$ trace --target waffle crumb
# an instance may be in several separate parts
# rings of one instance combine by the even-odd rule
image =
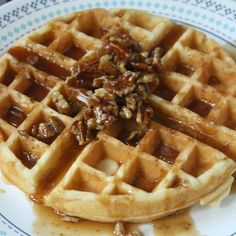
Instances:
[[[142,236],[142,234],[140,232],[136,231],[131,232],[127,232],[126,228],[124,223],[120,222],[116,222],[114,227],[113,234],[116,236]]]

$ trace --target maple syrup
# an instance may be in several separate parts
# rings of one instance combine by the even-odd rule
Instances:
[[[32,227],[32,235],[37,236],[45,235],[50,236],[75,236],[73,235],[80,236],[99,236],[103,235],[110,236],[114,236],[113,232],[114,224],[104,223],[95,222],[86,220],[80,220],[76,223],[63,221],[61,216],[57,215],[53,210],[47,207],[40,205],[34,204],[33,209],[36,216],[35,220]]]
[[[41,205],[33,204],[33,210],[36,216],[32,227],[32,235],[37,236],[45,235],[50,236],[56,236],[54,235],[63,236],[92,236],[100,236],[104,235],[109,236],[114,236],[113,229],[114,231],[114,223],[103,223],[80,219],[76,223],[64,221],[62,217],[58,215],[50,208]],[[179,235],[185,235],[198,236],[199,234],[195,227],[195,225],[189,213],[189,210],[184,210],[182,211],[158,220],[146,223],[150,225],[150,235],[156,236]],[[142,224],[128,223],[124,223],[126,232],[133,232],[137,231],[142,233]],[[140,235],[145,235],[144,233]]]
[[[187,65],[185,65],[181,63],[178,65],[177,66],[175,70],[176,73],[179,73],[189,77],[191,77],[194,72],[194,69]]]
[[[154,233],[155,236],[179,235],[184,236],[184,235],[189,236],[187,235],[195,236],[199,236],[199,232],[196,230],[194,222],[189,213],[189,210],[183,210],[161,219],[155,221],[150,223],[153,225]]]
[[[72,47],[71,47],[65,52],[63,54],[68,57],[72,58],[76,60],[79,60],[86,52],[82,49],[73,45]]]
[[[176,94],[176,92],[172,91],[172,90],[162,83],[161,82],[158,86],[157,90],[155,94],[160,97],[166,100],[171,101],[174,97]]]
[[[232,182],[231,193],[235,194],[236,192],[236,176],[234,176],[234,180],[233,184]]]
[[[25,166],[30,169],[34,167],[37,162],[39,158],[35,153],[24,150],[22,150],[17,153],[17,157],[20,159],[24,166]]]
[[[166,143],[161,142],[154,151],[152,155],[153,155],[162,160],[168,163],[169,164],[173,164],[175,160],[179,153],[178,151],[171,146]]]
[[[140,171],[137,176],[132,183],[132,186],[139,188],[147,192],[152,192],[153,189],[157,186],[160,181],[160,180],[156,178],[151,180],[148,179],[143,172]]]
[[[14,127],[18,127],[25,119],[26,118],[26,114],[18,107],[14,106],[10,106],[5,113],[4,113],[2,118],[10,124],[14,126]]]
[[[120,132],[117,138],[121,141],[127,145],[134,146],[134,147],[138,145],[142,138],[143,138],[144,134],[134,133],[135,134],[131,137],[132,132],[136,132],[131,130],[124,128],[123,127],[122,132]]]
[[[16,46],[9,49],[9,53],[13,56],[18,60],[20,61],[27,62],[30,64],[32,64],[35,68],[51,75],[57,76],[58,77],[63,80],[65,80],[68,75],[69,77],[70,73],[70,72],[61,66],[46,59],[41,56],[37,53],[32,52],[32,50],[30,49],[24,48],[20,46]]]
[[[221,81],[215,76],[210,76],[210,78],[208,80],[208,84],[212,86],[215,86],[221,84]]]
[[[88,29],[90,30],[85,32],[85,33],[90,36],[94,38],[98,38],[99,39],[103,37],[107,32],[107,29],[101,27],[95,26],[95,27]]]
[[[167,52],[181,36],[184,32],[185,31],[184,27],[180,26],[181,25],[176,25],[176,26],[172,28],[169,32],[164,38],[159,45],[159,46],[162,50],[164,55],[165,54],[167,53]]]
[[[15,73],[10,66],[11,65],[8,65],[6,70],[1,79],[0,78],[0,82],[6,86],[9,86],[15,78],[16,74]]]
[[[198,131],[191,127],[189,127],[183,124],[184,123],[180,121],[170,117],[160,112],[159,112],[155,115],[154,119],[161,124],[169,128],[175,129],[192,137],[195,139],[199,140],[199,141],[207,144],[221,151],[227,155],[230,156],[234,156],[227,146],[227,144],[223,145],[225,144],[220,143],[216,140],[215,140],[213,136],[210,136],[202,132]],[[213,129],[212,132],[214,131]]]
[[[31,84],[26,90],[24,93],[26,95],[39,102],[45,98],[49,92],[51,90],[48,87],[41,83],[36,80],[33,80]]]
[[[39,191],[36,193],[30,195],[30,199],[34,202],[41,204],[43,203],[43,196],[47,194],[52,188],[54,188],[61,179],[65,174],[67,172],[71,165],[82,151],[83,150],[83,146],[72,146],[72,147],[65,149],[65,150],[61,155],[59,161],[54,168],[44,175],[44,176],[41,180],[39,186]]]
[[[193,98],[189,104],[188,104],[187,108],[194,112],[203,117],[206,117],[209,113],[211,109],[216,105],[214,104],[212,104],[204,100],[202,100],[197,98]]]

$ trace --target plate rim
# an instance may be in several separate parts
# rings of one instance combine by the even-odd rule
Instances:
[[[76,0],[52,0],[48,1],[42,0],[29,0],[31,1],[23,0],[24,1],[18,0],[14,0],[11,2],[9,2],[4,5],[0,6],[0,11],[1,9],[2,13],[0,13],[0,19],[5,16],[3,15],[9,14],[14,16],[13,13],[16,9],[20,7],[22,8],[24,5],[22,4],[29,4],[33,2],[50,2],[49,6],[47,7],[51,6],[57,2],[58,2],[58,4],[75,1]],[[23,236],[31,236],[31,234],[29,234],[23,230],[13,223],[6,217],[0,212],[0,220],[17,234]],[[226,4],[233,3],[228,0],[223,3],[220,4],[224,7],[220,9],[213,12],[218,14],[222,17],[226,17],[230,20],[234,22],[236,21],[236,11],[233,8],[233,13],[228,15],[230,15],[235,14],[235,15],[233,15],[234,18],[229,17],[224,15],[222,15],[222,9],[231,9]],[[234,44],[219,36],[211,32],[207,32],[206,29],[201,28],[191,24],[179,20],[178,22],[182,24],[186,24],[192,27],[199,28],[197,29],[203,30],[226,42],[232,46],[236,48],[236,39],[235,42],[235,44]],[[26,16],[27,15],[33,14],[38,9],[36,8],[35,7],[35,11],[30,12],[29,14],[25,12],[23,16],[17,16],[15,20],[9,20],[7,25],[2,27],[5,28],[14,23],[19,19]],[[207,2],[203,0],[172,0],[173,2],[175,1],[178,5],[178,1],[179,2],[187,4],[191,2],[198,2],[202,4],[203,6]],[[220,1],[213,1],[209,0],[210,1],[206,1],[209,2],[213,3],[212,7],[216,7],[216,4],[219,4]],[[112,2],[119,2],[121,3],[125,0],[116,0]],[[145,4],[147,4],[151,2],[150,0],[144,0]],[[234,232],[234,233],[229,236],[235,236],[236,232]],[[236,10],[236,3],[236,2],[233,2],[235,6],[234,6]],[[192,6],[198,6],[195,4],[191,3]],[[85,0],[86,4],[88,2],[89,4],[89,0]],[[8,11],[7,11],[10,7],[12,9]],[[1,22],[0,24],[0,28],[2,28]],[[85,8],[88,5],[84,4]],[[206,10],[204,6],[201,7]],[[9,225],[6,223],[8,221]],[[98,1],[96,2],[100,2],[102,1]],[[104,3],[106,2],[108,1],[104,1]],[[15,38],[14,41],[16,40]]]

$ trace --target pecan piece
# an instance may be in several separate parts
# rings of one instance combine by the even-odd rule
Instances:
[[[32,65],[35,65],[39,60],[39,58],[37,54],[33,54],[31,55],[26,58],[26,62],[27,62]]]
[[[113,232],[115,236],[125,236],[125,228],[123,223],[121,222],[116,222]]]
[[[64,128],[65,127],[61,120],[56,117],[53,117],[53,116],[49,118],[48,121],[39,123],[33,125],[31,131],[31,135],[41,140],[50,139],[50,138],[54,138],[60,134]]]
[[[25,162],[26,165],[27,163],[27,167],[32,168],[37,162],[39,158],[35,153],[28,151],[22,151],[21,156],[22,154],[22,158]]]
[[[48,121],[51,126],[55,132],[56,134],[57,135],[61,133],[65,126],[62,121],[58,118],[54,116],[50,116]]]
[[[153,74],[144,74],[143,76],[138,79],[138,83],[151,83],[157,79]]]
[[[130,94],[129,94],[125,97],[126,105],[128,108],[134,111],[136,108],[136,104],[138,99],[138,95],[136,93],[132,93]]]
[[[126,58],[127,56],[128,58],[128,52],[121,47],[117,44],[113,43],[110,43],[107,48],[108,48],[109,51],[113,52],[117,55],[122,59]]]
[[[139,124],[143,124],[147,125],[150,121],[150,120],[153,115],[153,109],[151,107],[147,107],[140,101],[139,100],[137,111],[136,118],[136,122]]]
[[[131,62],[129,63],[132,68],[136,71],[149,72],[153,71],[152,70],[152,67],[148,66],[146,63],[142,62]]]
[[[120,74],[120,72],[119,67],[114,64],[110,61],[111,57],[107,55],[105,55],[100,58],[100,61],[98,69],[102,71],[106,74],[109,75],[113,75],[115,76]]]
[[[124,223],[120,222],[116,222],[116,224],[115,224],[113,232],[115,236],[142,236],[142,234],[141,233],[137,231],[129,232],[127,234],[127,230],[125,228]]]
[[[135,84],[135,79],[137,78],[137,74],[133,72],[127,71],[121,78],[115,81],[109,81],[104,83],[104,88],[109,91],[118,96],[121,97],[128,94],[134,90],[136,85]]]
[[[72,110],[69,103],[68,102],[64,97],[59,91],[54,91],[53,93],[52,100],[55,105],[58,112],[63,114],[70,115],[71,115],[72,111]]]
[[[79,144],[80,145],[84,145],[88,143],[92,140],[94,136],[92,132],[92,129],[89,129],[84,121],[85,120],[77,120],[72,126],[71,131],[75,136]]]
[[[161,48],[157,47],[152,51],[153,58],[153,62],[152,63],[153,67],[156,71],[160,71],[161,67],[161,56],[162,52]]]
[[[96,78],[93,80],[93,84],[92,84],[94,88],[99,88],[103,87],[104,82],[108,81],[108,78],[106,76],[103,76]]]
[[[123,106],[120,111],[119,114],[122,118],[127,119],[131,119],[132,117],[132,112],[128,107],[124,106]]]

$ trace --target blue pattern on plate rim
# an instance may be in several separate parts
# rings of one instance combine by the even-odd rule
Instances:
[[[126,6],[135,7],[135,5],[139,8],[145,5],[148,7],[152,7],[156,9],[166,9],[170,8],[171,12],[178,11],[182,13],[186,10],[182,8],[178,8],[174,5],[170,6],[164,3],[163,4],[159,3],[154,4],[150,1],[136,1],[132,0],[128,1],[120,0],[115,0],[109,1],[107,0],[102,3],[98,2],[83,4],[75,5],[70,8],[66,7],[61,10],[58,10],[54,12],[50,11],[48,15],[44,14],[31,20],[28,20],[25,24],[21,24],[19,28],[14,28],[14,31],[10,31],[5,35],[1,35],[0,40],[7,42],[9,38],[13,37],[13,33],[19,33],[20,29],[26,29],[27,27],[31,27],[30,31],[35,30],[31,28],[35,24],[42,23],[51,18],[57,15],[61,15],[66,14],[73,11],[82,10],[87,8],[100,7],[119,7]],[[77,1],[75,0],[34,0],[29,3],[27,3],[8,12],[1,17],[0,18],[0,28],[4,28],[21,18],[25,16],[49,7],[55,5],[72,1]],[[210,0],[175,0],[173,1],[184,3],[188,6],[199,7],[203,9],[207,9],[214,13],[216,13],[227,18],[229,20],[235,23],[236,17],[236,10],[229,8],[222,3]],[[221,26],[225,29],[228,29],[231,33],[236,31],[235,27],[231,27],[226,24],[224,24],[220,21],[206,15],[202,15],[198,12],[189,9],[185,12],[189,15],[193,15],[197,17],[201,16],[203,20],[207,20],[211,23],[215,22],[216,26]],[[0,212],[0,219],[2,223],[12,230],[18,235],[23,236],[29,236],[31,235],[18,227],[3,215]],[[210,31],[212,29],[208,26],[192,20],[192,23],[196,23],[204,28],[194,26],[194,27],[205,31],[219,38],[236,47],[236,43],[235,45],[222,38],[218,35],[206,30],[208,27]],[[175,18],[175,14],[166,13],[165,15],[170,18]],[[9,41],[11,42],[7,44],[2,48],[0,48],[0,51],[9,46],[13,41]],[[186,24],[183,17],[182,18],[178,17],[181,19],[177,21]],[[231,236],[236,236],[236,232],[230,235]],[[153,12],[158,14],[157,10]],[[15,41],[18,38],[14,38]],[[191,24],[187,24],[191,26]]]
[[[35,1],[31,1],[31,3],[27,3],[24,5],[4,14],[3,17],[0,17],[0,27],[6,27],[9,22],[11,23],[22,17],[26,14],[30,14],[31,13],[36,11],[34,10],[40,10],[44,8],[48,7],[52,5],[56,5],[61,3],[68,2],[68,0],[33,0]],[[218,2],[210,0],[179,0],[179,2],[186,3],[189,5],[194,6],[199,6],[203,9],[207,9],[222,16],[222,15],[225,16],[232,21],[236,21],[236,11],[233,9],[229,8],[223,4],[224,3],[220,4]],[[130,1],[129,4],[131,7],[135,5],[137,1]],[[118,1],[111,1],[113,6],[119,5]],[[107,7],[111,4],[107,1],[105,1],[104,4],[105,7]],[[123,0],[121,2],[120,0],[120,5],[125,5],[126,2]],[[153,4],[150,0],[149,2],[145,3],[150,6]],[[97,6],[95,7],[100,7],[100,2],[99,4],[94,4]],[[142,3],[141,1],[138,3],[139,7]],[[88,6],[89,9],[93,6]],[[90,2],[89,5],[93,5]]]
[[[234,23],[231,25],[221,22],[218,18],[211,17],[206,14],[201,13],[201,11],[193,10],[198,6],[203,9],[208,9],[211,7],[215,7],[215,11],[211,9],[215,14],[218,10],[220,15],[226,17],[219,12],[223,9],[227,10],[227,14],[232,14],[236,11],[234,10],[229,11],[229,8],[222,4],[218,4],[214,1],[192,0],[173,0],[183,4],[187,7],[190,6],[192,9],[178,8],[175,5],[158,2],[154,3],[149,0],[143,1],[136,1],[132,0],[128,1],[120,0],[111,0],[113,1],[96,2],[92,2],[77,4],[69,8],[67,7],[61,10],[50,11],[48,15],[44,14],[31,20],[28,20],[26,24],[21,24],[20,29],[16,28],[0,37],[0,41],[5,42],[0,49],[0,53],[22,35],[13,38],[13,33],[17,32],[30,26],[30,31],[36,27],[32,26],[42,24],[47,20],[56,15],[61,15],[78,10],[82,10],[86,8],[99,7],[137,7],[139,8],[143,6],[150,8],[155,9],[155,13],[174,19],[178,18],[180,22],[188,22],[195,27],[197,25],[199,29],[209,32],[216,32],[215,36],[223,40],[230,45],[236,48],[236,40],[222,31],[226,31],[231,34],[236,32],[235,20],[228,18]],[[17,7],[13,10],[3,15],[3,20],[0,19],[0,27],[5,28],[17,20],[23,18],[23,16],[32,14],[46,8],[69,2],[76,1],[76,0],[33,0],[29,3],[27,3],[20,7]],[[205,23],[195,20],[196,17],[202,19]],[[4,25],[2,22],[8,22]],[[212,26],[208,26],[210,22]],[[22,34],[28,33],[26,31]]]
[[[10,229],[16,233],[17,235],[22,236],[31,236],[31,235],[27,233],[18,227],[8,219],[0,213],[0,221]]]

